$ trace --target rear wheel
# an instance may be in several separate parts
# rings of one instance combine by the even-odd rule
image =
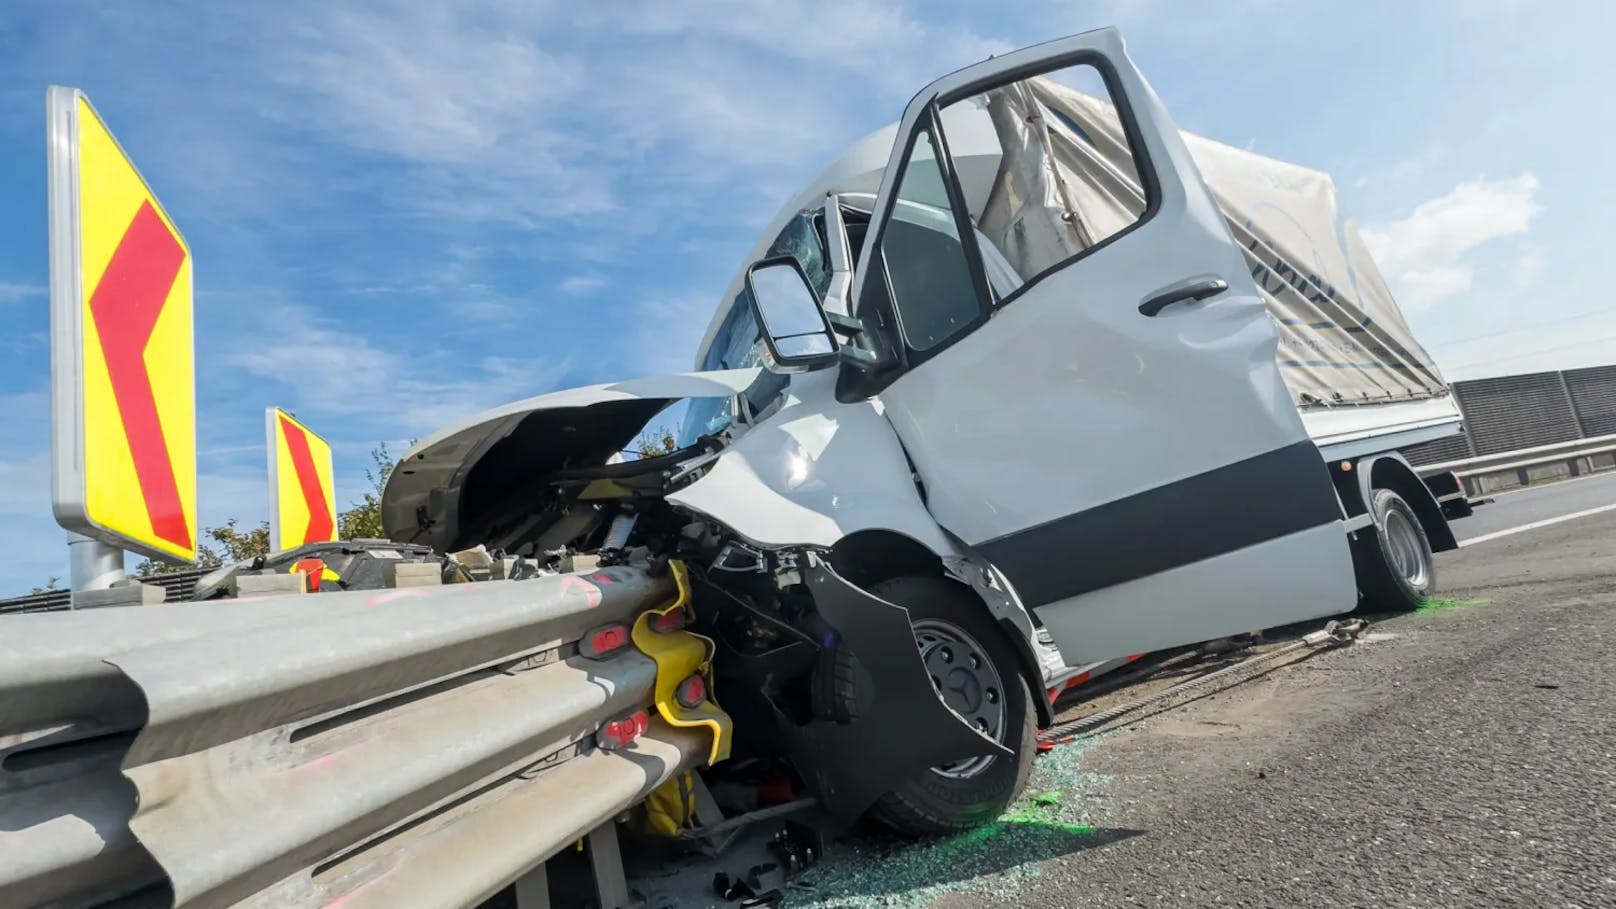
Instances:
[[[1035,716],[1028,687],[1016,669],[1013,653],[980,601],[968,590],[939,577],[900,577],[874,585],[869,592],[909,611],[920,655],[943,701],[958,715],[1011,751],[1009,758],[994,756],[974,758],[932,768],[881,797],[868,813],[871,818],[899,832],[916,835],[949,834],[994,820],[1024,788],[1035,752]],[[837,646],[821,668],[817,694],[828,715],[850,720],[859,716],[858,669],[852,653]]]
[[[1375,489],[1371,503],[1376,533],[1361,535],[1353,547],[1360,588],[1369,607],[1382,611],[1410,611],[1421,605],[1434,592],[1436,575],[1433,553],[1423,526],[1414,510],[1401,496],[1391,489]]]

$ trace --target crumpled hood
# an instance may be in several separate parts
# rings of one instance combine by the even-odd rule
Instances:
[[[384,530],[389,539],[426,544],[445,552],[478,544],[487,527],[514,509],[532,508],[546,477],[563,468],[600,465],[629,445],[652,417],[671,403],[686,398],[727,398],[746,391],[763,372],[759,367],[646,378],[558,391],[508,404],[445,427],[414,446],[394,468],[383,491],[381,510]]]

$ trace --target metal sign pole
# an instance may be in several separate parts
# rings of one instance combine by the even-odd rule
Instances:
[[[75,532],[67,532],[70,567],[70,589],[76,594],[81,591],[106,589],[124,578],[124,556],[123,551],[104,542]],[[76,597],[73,606],[77,607]]]

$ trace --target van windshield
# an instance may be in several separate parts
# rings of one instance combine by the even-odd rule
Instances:
[[[742,368],[763,363],[765,349],[753,310],[751,297],[743,284],[700,364],[702,371]],[[771,244],[764,259],[790,255],[796,259],[821,300],[829,288],[830,270],[818,225],[819,212],[806,210],[793,218]],[[721,431],[732,422],[732,399],[692,399],[680,428],[678,442],[681,447],[691,445],[700,437]],[[783,391],[788,382],[788,376],[765,373],[749,396],[754,407],[762,407]]]

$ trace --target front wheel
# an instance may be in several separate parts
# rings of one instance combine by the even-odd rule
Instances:
[[[1422,604],[1435,590],[1436,571],[1431,546],[1419,518],[1407,501],[1391,489],[1375,489],[1370,500],[1376,533],[1361,536],[1353,548],[1360,589],[1368,606],[1383,611],[1399,612],[1413,610]]]
[[[940,696],[956,714],[1010,750],[1010,758],[992,756],[970,759],[932,768],[883,795],[870,810],[868,817],[903,834],[938,835],[958,832],[994,820],[1020,793],[1025,786],[1035,752],[1036,722],[1029,689],[1016,668],[1014,655],[980,600],[966,588],[937,577],[899,577],[872,586],[870,593],[909,611],[917,648]],[[817,694],[830,715],[850,720],[859,716],[858,682],[860,677],[854,656],[839,646],[828,653]]]

